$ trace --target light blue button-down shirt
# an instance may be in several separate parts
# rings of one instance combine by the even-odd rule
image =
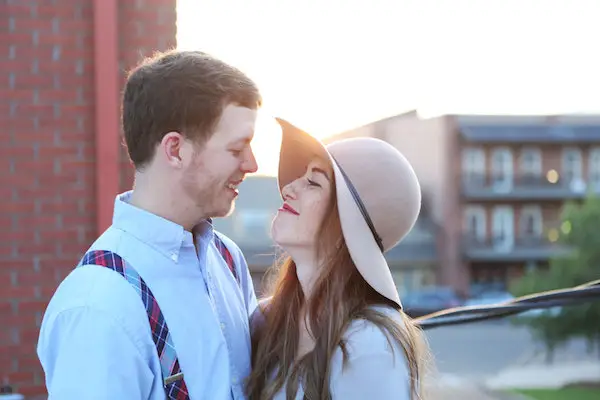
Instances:
[[[112,226],[95,241],[90,250],[107,250],[117,253],[136,269],[152,291],[163,313],[173,339],[191,399],[244,399],[243,381],[250,371],[249,316],[256,306],[256,297],[246,262],[240,250],[230,239],[219,233],[234,258],[241,284],[236,281],[214,244],[212,227],[207,221],[195,230],[198,249],[196,253],[192,234],[176,224],[128,204],[131,192],[117,196]],[[74,269],[59,286],[48,306],[43,319],[37,350],[44,371],[50,399],[147,399],[156,400],[165,398],[159,361],[150,332],[146,311],[138,294],[118,273],[99,266],[88,266]]]

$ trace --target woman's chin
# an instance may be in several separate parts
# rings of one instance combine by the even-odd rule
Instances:
[[[285,239],[286,233],[286,228],[284,224],[276,217],[272,221],[270,233],[272,239],[278,246],[283,247],[286,241]]]
[[[285,234],[281,234],[284,232],[279,232],[275,229],[272,229],[271,233],[271,237],[274,243],[285,252],[287,252],[287,249],[294,246],[294,244],[292,240],[286,239]]]
[[[288,241],[287,241],[279,235],[276,234],[278,233],[272,232],[271,235],[273,242],[279,247],[284,250],[289,246],[289,245]]]

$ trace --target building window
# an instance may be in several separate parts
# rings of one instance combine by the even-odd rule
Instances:
[[[520,233],[523,238],[537,238],[541,237],[543,228],[542,225],[542,212],[540,206],[526,206],[522,208],[520,218]]]
[[[507,191],[512,188],[513,180],[513,155],[509,148],[497,148],[492,151],[491,166],[493,189],[499,191]]]
[[[464,213],[464,226],[463,228],[466,235],[471,241],[484,242],[486,235],[486,218],[485,209],[481,206],[466,206]]]
[[[464,182],[470,185],[483,185],[485,182],[485,154],[482,148],[465,148],[462,153],[462,173]]]
[[[494,208],[492,218],[493,246],[498,250],[503,251],[508,251],[512,249],[514,245],[514,213],[512,207],[508,206],[498,206]]]
[[[522,182],[524,184],[538,183],[542,173],[542,159],[540,150],[536,148],[523,148],[520,159],[520,170]]]
[[[434,284],[435,282],[435,275],[432,269],[427,265],[421,265],[423,266],[408,267],[392,269],[392,274],[400,295],[402,296],[413,292],[421,290]]]
[[[580,191],[582,184],[583,186],[582,161],[582,157],[581,150],[576,148],[564,148],[562,159],[563,165],[562,178],[566,185],[572,190]]]
[[[595,191],[600,191],[600,148],[596,147],[591,150],[589,156],[589,182],[592,186]]]

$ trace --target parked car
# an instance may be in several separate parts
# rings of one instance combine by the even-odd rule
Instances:
[[[441,286],[432,286],[416,291],[407,294],[402,297],[402,301],[404,310],[408,315],[414,318],[418,317],[449,308],[461,306],[463,302],[457,294],[452,288]]]

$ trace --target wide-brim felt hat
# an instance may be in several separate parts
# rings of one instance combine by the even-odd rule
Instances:
[[[313,136],[283,119],[276,118],[282,130],[282,138],[279,161],[278,182],[280,192],[287,185],[305,174],[307,166],[316,156],[330,162],[335,176],[335,190],[342,233],[351,257],[359,272],[367,283],[380,294],[393,301],[401,307],[401,300],[390,269],[384,254],[395,246],[405,237],[415,224],[421,208],[421,191],[419,182],[412,166],[399,150],[385,141],[369,137],[361,137],[338,140],[326,145]]]

